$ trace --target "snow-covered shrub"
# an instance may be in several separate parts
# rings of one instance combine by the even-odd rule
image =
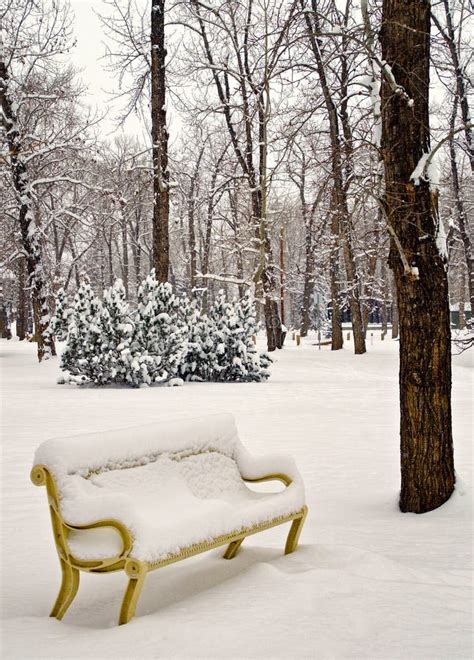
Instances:
[[[109,374],[103,358],[103,308],[101,302],[93,293],[89,283],[82,283],[75,296],[67,334],[67,343],[61,357],[60,368],[68,374],[65,380],[71,380],[79,383],[92,382],[98,384],[106,384],[109,379]]]
[[[185,380],[192,381],[208,381],[212,380],[217,365],[214,336],[215,332],[215,324],[208,316],[203,313],[196,301],[188,303],[186,310],[189,331],[187,351],[180,366],[180,374]]]
[[[74,299],[74,304],[68,316],[69,323],[66,346],[61,358],[61,368],[67,373],[62,382],[91,383],[103,385],[109,383],[125,383],[136,387],[164,382],[175,385],[182,383],[180,379],[200,381],[262,381],[269,377],[267,369],[271,361],[267,354],[258,354],[253,341],[258,329],[253,298],[248,294],[240,301],[228,302],[221,290],[208,315],[203,313],[198,302],[175,294],[169,283],[158,283],[153,270],[139,287],[137,310],[131,311],[125,297],[125,290],[120,279],[104,293],[102,302],[96,297],[88,283],[82,284]]]
[[[182,303],[181,298],[173,293],[171,283],[159,283],[156,279],[154,269],[141,285],[138,292],[138,305],[135,317],[135,328],[130,346],[129,367],[127,374],[127,381],[133,385],[149,384],[166,381],[178,375],[180,365],[186,353],[188,338],[188,327],[184,316],[181,311]]]
[[[105,290],[103,296],[101,322],[102,335],[101,350],[101,360],[104,368],[107,372],[108,378],[107,382],[113,382],[124,383],[128,381],[127,377],[130,366],[130,349],[134,327],[133,319],[126,298],[126,293],[122,282],[119,278],[110,288]]]
[[[61,287],[57,292],[55,300],[55,311],[48,328],[48,332],[56,337],[60,341],[66,341],[67,337],[69,323],[71,318],[72,309],[66,295],[64,288]]]
[[[254,341],[259,329],[259,324],[257,321],[255,303],[253,298],[248,290],[242,300],[237,305],[237,314],[243,327],[244,333],[243,341],[245,345],[245,349],[244,353],[245,359],[243,362],[247,371],[247,375],[246,380],[260,381],[268,378],[270,374],[267,370],[272,362],[272,358],[266,352],[258,353]]]
[[[249,293],[240,302],[236,301],[230,302],[226,301],[224,293],[220,291],[210,311],[209,316],[213,327],[214,349],[216,362],[213,373],[212,380],[223,381],[261,381],[270,377],[267,368],[271,362],[270,357],[266,354],[259,355],[253,342],[253,336],[257,334],[258,326],[256,321],[255,306]]]

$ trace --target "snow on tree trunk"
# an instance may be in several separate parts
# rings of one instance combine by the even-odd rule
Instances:
[[[27,170],[22,158],[22,148],[20,135],[17,129],[17,120],[8,91],[9,76],[5,62],[0,52],[0,103],[2,111],[2,123],[5,129],[14,186],[18,202],[20,231],[28,275],[28,285],[31,290],[38,360],[46,359],[56,354],[53,337],[46,332],[50,322],[46,282],[43,269],[41,235],[34,214],[32,195]]]

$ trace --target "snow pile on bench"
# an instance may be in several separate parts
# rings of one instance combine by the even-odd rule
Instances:
[[[62,517],[71,525],[82,525],[105,519],[118,520],[127,526],[134,539],[131,556],[142,561],[153,562],[161,560],[192,544],[200,543],[299,511],[305,504],[303,484],[292,459],[279,455],[257,458],[250,455],[239,440],[234,420],[229,414],[196,419],[163,423],[47,441],[37,449],[34,464],[42,464],[50,470],[58,487]],[[118,535],[110,529],[71,532],[69,543],[72,552],[79,559],[96,559],[120,553],[121,545]],[[294,481],[289,487],[278,493],[257,493],[249,489],[242,478],[254,479],[272,473],[285,473]]]

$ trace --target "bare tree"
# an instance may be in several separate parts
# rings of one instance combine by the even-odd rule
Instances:
[[[23,106],[34,97],[39,104],[61,94],[60,90],[33,91],[30,86],[39,71],[45,80],[45,75],[54,76],[58,70],[59,58],[64,52],[70,39],[69,5],[65,2],[60,8],[57,4],[49,5],[42,0],[32,3],[27,0],[10,0],[0,16],[2,33],[0,37],[0,88],[1,122],[11,168],[13,185],[17,197],[20,228],[33,304],[35,328],[39,361],[55,354],[54,340],[47,332],[49,321],[49,307],[42,252],[41,232],[36,214],[28,167],[28,163],[31,158],[25,150],[25,137],[22,133],[19,114]],[[45,143],[40,148],[45,154],[58,146]]]
[[[350,167],[346,174],[350,175],[352,156],[351,136],[345,100],[342,104],[342,112],[340,117],[330,87],[324,59],[325,49],[321,36],[322,32],[319,19],[319,9],[316,0],[311,0],[311,11],[304,11],[304,18],[306,25],[309,44],[314,57],[327,111],[331,149],[331,165],[334,189],[333,194],[333,233],[335,237],[332,263],[331,267],[333,320],[333,350],[342,348],[342,336],[340,332],[340,324],[337,312],[339,291],[336,284],[338,265],[339,239],[342,244],[342,251],[348,282],[350,304],[354,337],[354,348],[356,355],[366,352],[363,320],[360,299],[360,288],[353,250],[352,224],[348,206],[344,167]],[[342,54],[342,85],[347,86],[347,61],[344,48]],[[308,9],[304,0],[300,0],[302,10]],[[346,3],[346,16],[349,5]],[[347,95],[343,94],[344,101]]]

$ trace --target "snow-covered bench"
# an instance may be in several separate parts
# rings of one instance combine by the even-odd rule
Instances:
[[[150,425],[44,442],[37,450],[31,476],[34,485],[46,485],[54,536],[62,571],[62,584],[51,615],[61,620],[77,593],[80,571],[103,573],[124,569],[129,578],[119,617],[119,624],[127,623],[132,617],[147,572],[222,545],[229,545],[223,557],[232,559],[246,536],[292,520],[284,553],[295,551],[307,511],[302,480],[292,460],[281,456],[253,458],[241,444],[232,415],[219,415],[190,420]],[[279,479],[287,488],[278,492],[254,492],[244,483]]]

